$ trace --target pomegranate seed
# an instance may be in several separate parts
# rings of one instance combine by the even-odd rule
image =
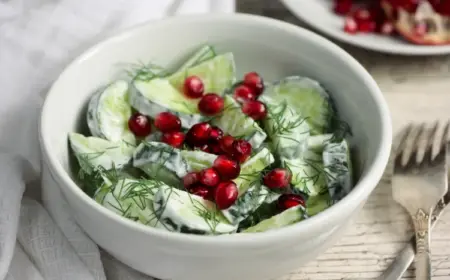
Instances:
[[[267,115],[267,110],[265,104],[259,101],[249,101],[244,104],[243,103],[242,109],[243,113],[249,116],[255,120],[260,120],[264,119]]]
[[[264,89],[264,85],[263,81],[261,77],[258,73],[254,72],[250,72],[246,74],[245,74],[244,78],[243,83],[249,87],[253,90],[254,95],[258,96],[262,93]]]
[[[167,132],[162,135],[161,141],[175,148],[179,148],[182,147],[183,144],[185,139],[185,134],[182,132],[174,131],[172,132]]]
[[[348,16],[345,20],[344,27],[344,31],[347,33],[352,34],[356,34],[358,30],[358,26],[356,22],[353,18],[349,17]]]
[[[161,131],[162,132],[166,132],[179,131],[181,128],[181,121],[178,116],[175,115],[169,112],[162,112],[156,116],[154,123],[155,127]]]
[[[190,76],[185,79],[184,84],[184,93],[187,97],[195,99],[198,98],[202,97],[202,96],[204,92],[204,85],[201,79],[197,76]]]
[[[224,180],[230,180],[234,179],[238,177],[240,172],[240,167],[239,163],[235,160],[228,157],[224,155],[219,155],[215,160],[213,164],[213,168],[219,173],[221,179]]]
[[[424,36],[427,32],[428,30],[426,22],[417,22],[414,27],[414,31],[415,35],[420,36]]]
[[[374,32],[376,29],[376,22],[372,20],[368,20],[366,21],[362,21],[358,23],[358,31],[365,33],[367,33]]]
[[[197,172],[188,172],[183,178],[183,186],[187,189],[188,189],[195,184],[196,184],[199,182],[200,178],[200,174]]]
[[[278,205],[280,209],[285,210],[300,205],[305,206],[305,202],[302,196],[295,194],[282,194],[278,199]]]
[[[246,101],[255,100],[256,98],[255,94],[254,94],[252,89],[248,86],[244,85],[238,85],[234,90],[234,99],[240,103],[245,103]]]
[[[198,149],[204,152],[209,153],[211,152],[210,147],[208,144],[204,144],[200,146],[199,145]]]
[[[360,8],[356,10],[355,11],[353,14],[353,18],[354,18],[356,22],[367,21],[371,19],[371,15],[369,11],[370,10]]]
[[[352,2],[354,1],[350,0],[336,0],[334,4],[334,8],[333,9],[336,14],[341,15],[345,15],[349,13],[351,11],[353,3]]]
[[[402,1],[397,1],[399,2],[397,5],[405,10],[410,13],[414,13],[415,12],[417,8],[419,3],[422,0],[400,0]]]
[[[214,197],[215,199],[216,204],[219,209],[226,209],[233,205],[236,200],[237,200],[238,194],[238,189],[235,183],[231,181],[226,181],[228,182],[223,182],[218,185],[215,191]]]
[[[220,178],[218,173],[215,169],[211,168],[209,168],[202,170],[200,173],[200,182],[205,185],[210,187],[214,187],[220,182]]]
[[[291,173],[289,170],[281,168],[276,168],[265,175],[263,180],[265,185],[270,188],[272,189],[279,188],[284,188],[288,186],[289,186],[291,179]]]
[[[394,31],[394,27],[392,23],[388,21],[387,21],[383,23],[380,28],[380,33],[387,35],[391,35]]]
[[[200,147],[205,144],[206,144],[209,139],[211,130],[211,125],[205,122],[201,122],[203,123],[198,123],[192,126],[188,131],[186,135],[186,141],[189,146],[194,147]]]
[[[223,135],[223,131],[218,127],[217,126],[213,126],[211,129],[210,136],[210,141],[214,142],[215,143],[222,139]]]
[[[450,1],[442,0],[441,0],[438,6],[436,3],[435,6],[437,6],[436,11],[440,14],[446,16],[450,16]]]
[[[220,147],[225,154],[233,155],[233,144],[235,140],[235,138],[229,135],[225,135],[227,136],[221,137],[223,138],[219,141]]]
[[[151,132],[151,123],[148,117],[139,113],[136,113],[132,115],[128,121],[128,126],[130,130],[135,136],[140,137],[144,137],[148,136]]]
[[[223,111],[224,105],[224,101],[222,97],[214,93],[208,93],[202,97],[198,105],[198,107],[199,111],[205,115],[210,116],[216,115],[217,114]]]
[[[252,146],[248,141],[241,139],[233,141],[233,157],[241,163],[245,162],[250,156],[252,151]]]
[[[200,184],[195,184],[197,185],[192,186],[189,190],[190,193],[201,197],[204,199],[210,200],[212,195],[212,190],[211,188]]]

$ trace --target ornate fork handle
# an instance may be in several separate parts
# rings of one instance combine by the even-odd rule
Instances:
[[[415,230],[416,246],[416,280],[431,280],[431,266],[430,243],[430,235],[431,219],[428,211],[422,210],[424,209],[419,209],[413,217],[413,221]]]

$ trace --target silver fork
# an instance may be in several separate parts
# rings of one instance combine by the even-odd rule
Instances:
[[[432,129],[426,129],[425,124],[417,125],[410,125],[405,129],[400,141],[395,159],[395,165],[392,185],[393,193],[393,198],[407,210],[413,221],[415,233],[416,245],[416,280],[431,280],[430,228],[431,218],[435,205],[442,199],[448,188],[447,173],[447,162],[446,158],[447,150],[447,141],[449,130],[449,124],[445,125],[442,135],[438,136],[438,122],[436,122]]]

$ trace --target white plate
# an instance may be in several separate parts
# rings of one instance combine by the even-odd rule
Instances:
[[[351,35],[342,31],[343,23],[343,18],[333,13],[332,8],[333,0],[281,0],[282,3],[295,15],[306,23],[324,34],[349,44],[372,50],[381,52],[405,55],[437,55],[450,54],[450,45],[442,46],[422,46],[411,44],[398,38],[378,35],[374,34],[363,34]]]

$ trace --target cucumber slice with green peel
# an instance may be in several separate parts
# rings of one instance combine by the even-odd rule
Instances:
[[[203,62],[211,59],[215,57],[216,55],[215,51],[213,47],[209,45],[204,45],[206,46],[201,47],[198,51],[183,64],[183,65],[174,73],[183,71],[187,69],[195,66]]]
[[[254,226],[250,227],[243,231],[246,233],[263,232],[267,231],[281,228],[299,222],[305,218],[305,208],[300,205],[295,207],[290,208],[268,219],[262,221]]]
[[[181,187],[181,180],[188,172],[195,171],[199,171],[205,168],[211,167],[217,156],[215,155],[200,151],[189,151],[177,149],[171,146],[161,142],[142,142],[136,149],[133,158],[133,166],[142,170],[150,177],[164,182],[170,185]]]
[[[94,94],[89,103],[87,113],[87,123],[91,133],[93,136],[103,138],[113,142],[125,141],[131,144],[135,144],[136,140],[135,137],[128,127],[128,121],[132,113],[132,109],[129,102],[128,83],[122,80],[118,80],[108,85]]]
[[[164,185],[163,183],[156,181],[139,179],[141,180],[125,178],[127,179],[121,179],[113,184],[105,184],[100,188],[99,188],[94,197],[95,200],[106,208],[124,217],[149,226],[155,226],[157,221],[155,213],[153,210],[153,200],[154,196],[160,187]]]
[[[136,80],[145,81],[149,81],[156,78],[160,78],[168,76],[170,73],[164,67],[154,64],[150,63],[148,64],[131,64],[130,67],[131,69],[126,71],[129,77],[130,77],[132,81]]]
[[[189,167],[189,171],[200,171],[206,168],[212,167],[212,166],[214,162],[217,157],[217,155],[212,154],[201,151],[195,150],[196,151],[185,150],[181,150],[181,154],[184,160],[188,163]]]
[[[93,137],[85,137],[84,135],[76,133],[69,133],[69,139],[70,145],[82,169],[89,173],[98,167],[108,170],[115,168],[120,168],[127,164],[131,160],[135,147],[128,144],[119,142],[115,143],[101,138]]]
[[[267,135],[261,127],[252,118],[248,116],[243,113],[239,104],[229,95],[224,95],[224,111],[218,116],[214,117],[211,121],[212,124],[222,129],[225,134],[228,134],[236,138],[241,138],[247,140],[252,146],[252,148],[257,149],[264,141],[267,137]]]
[[[224,54],[218,55],[213,58],[191,67],[175,73],[168,78],[170,82],[175,88],[181,92],[183,92],[184,81],[189,76],[196,75],[203,81],[205,93],[216,93],[222,96],[226,89],[232,86],[236,78],[234,57],[232,53],[226,53]]]
[[[325,146],[324,150],[322,155],[324,164],[324,168],[327,173],[326,180],[328,187],[329,192],[331,197],[334,202],[341,199],[350,192],[353,186],[352,173],[352,165],[350,153],[350,148],[348,142],[344,139],[341,143],[330,143]]]
[[[328,208],[333,204],[331,200],[330,195],[327,191],[323,193],[315,196],[310,196],[307,201],[306,204],[306,212],[309,217],[313,216],[323,211]]]
[[[148,81],[134,80],[130,87],[130,102],[131,106],[140,112],[153,118],[155,118],[159,113],[166,112],[170,112],[179,116],[183,127],[188,128],[197,123],[205,120],[205,117],[200,114],[197,107],[199,101],[197,100],[187,98],[172,86],[167,79],[160,78],[156,78]]]
[[[291,158],[299,158],[305,149],[306,150],[308,145],[307,141],[310,135],[310,128],[305,118],[300,115],[289,105],[284,101],[281,103],[277,103],[272,99],[265,97],[261,98],[266,104],[268,111],[268,116],[264,119],[263,124],[266,132],[271,140],[271,145],[273,149],[280,157]]]
[[[238,224],[244,220],[264,203],[269,193],[268,188],[259,184],[251,187],[250,189],[237,199],[237,201],[230,207],[228,209],[222,210],[222,213],[227,219],[231,224]]]
[[[271,165],[274,161],[274,157],[268,149],[264,148],[245,162],[245,163],[241,165],[241,171],[239,177],[233,180],[236,184],[238,188],[239,193],[239,197],[246,193],[248,189],[256,183],[258,183],[261,177],[261,172],[267,167]]]
[[[330,143],[333,138],[334,135],[332,134],[323,134],[319,135],[315,135],[308,137],[307,143],[308,145],[308,149],[321,154],[326,144]]]
[[[310,196],[314,196],[319,194],[323,192],[327,188],[326,177],[326,173],[322,159],[321,155],[316,153],[312,151],[307,150],[303,154],[301,158],[295,159],[290,159],[282,158],[281,161],[283,166],[291,171],[292,175],[291,183],[293,186],[293,188],[303,192]]]
[[[330,97],[324,88],[316,81],[306,77],[292,76],[283,79],[267,87],[264,92],[263,95],[271,98],[280,103],[281,102],[286,101],[291,107],[295,109],[297,114],[305,118],[310,127],[311,135],[323,134],[328,132],[331,124],[331,120],[334,115],[334,111]]]
[[[199,196],[192,195],[184,191],[166,186],[162,186],[155,195],[153,204],[155,212],[158,216],[158,220],[156,227],[165,229],[169,231],[196,234],[217,234],[232,233],[236,231],[237,226],[229,224],[217,209],[214,203],[204,199]]]

